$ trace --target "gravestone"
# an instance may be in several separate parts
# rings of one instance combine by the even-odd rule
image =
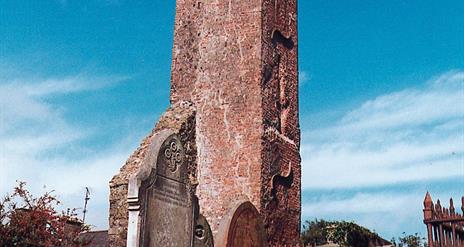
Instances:
[[[142,213],[141,246],[191,246],[193,241],[194,213],[194,207],[198,207],[197,202],[190,191],[188,183],[187,170],[184,160],[185,156],[183,148],[177,135],[173,134],[167,138],[161,146],[158,156],[156,167],[149,178],[142,183],[141,191],[144,198]]]
[[[162,118],[155,132],[138,169],[129,179],[128,191],[129,217],[127,239],[127,246],[156,247],[160,246],[167,247],[176,247],[180,246],[191,247],[214,247],[210,227],[207,221],[199,212],[198,199],[195,194],[196,185],[195,178],[196,164],[195,160],[196,148],[194,144],[194,111],[189,104],[186,112],[182,104],[170,108]],[[169,123],[173,126],[165,126]]]

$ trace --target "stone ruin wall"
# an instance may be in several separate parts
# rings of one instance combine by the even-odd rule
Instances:
[[[178,1],[175,30],[176,34],[173,51],[171,94],[171,102],[187,99],[192,101],[198,110],[197,115],[197,139],[199,170],[197,194],[202,212],[208,220],[212,228],[213,234],[217,233],[221,219],[234,199],[245,198],[258,207],[260,203],[261,153],[260,139],[263,134],[260,86],[260,69],[261,35],[260,31],[261,7],[259,1],[243,1],[239,3],[231,1],[205,1],[201,3],[194,1]]]
[[[199,178],[198,194],[202,212],[208,219],[215,235],[218,231],[221,219],[234,199],[244,197],[251,201],[260,211],[263,216],[271,246],[297,245],[300,228],[300,159],[299,152],[300,134],[298,118],[297,26],[296,1],[268,0],[243,1],[239,3],[225,0],[211,2],[181,0],[177,2],[177,9],[173,55],[171,91],[171,102],[182,100],[191,100],[197,108],[197,138],[199,170]],[[271,181],[276,174],[282,174],[291,169],[291,177],[282,176],[274,182]]]
[[[195,111],[192,105],[187,102],[179,102],[171,107],[163,114],[153,130],[142,142],[133,154],[128,159],[118,174],[114,176],[110,182],[110,199],[109,222],[108,241],[110,246],[118,247],[122,246],[126,246],[128,222],[128,205],[127,201],[128,193],[128,181],[131,175],[135,174],[141,165],[143,160],[146,156],[155,134],[161,130],[169,129],[180,135],[186,153],[186,158],[189,164],[196,164],[197,153],[192,153],[192,150],[196,150],[195,145]],[[188,172],[190,177],[195,178],[197,170],[195,165],[188,165],[190,169]]]
[[[262,37],[263,41],[262,52],[262,82],[261,87],[264,128],[262,157],[263,163],[261,177],[261,204],[260,211],[264,218],[264,222],[270,246],[299,246],[299,241],[301,214],[301,162],[299,153],[300,145],[300,135],[298,103],[298,44],[297,21],[297,0],[263,0],[262,5]]]
[[[298,246],[300,223],[300,158],[299,153],[300,133],[298,119],[298,93],[296,7],[296,0],[258,0],[237,2],[224,0],[214,1],[177,0],[174,39],[171,87],[171,104],[186,100],[193,102],[197,111],[196,122],[196,143],[198,151],[198,181],[197,194],[200,200],[201,213],[206,216],[215,236],[221,221],[234,199],[246,199],[252,202],[262,215],[269,240],[269,246]],[[125,246],[125,232],[127,228],[127,178],[139,165],[151,140],[153,132],[133,154],[117,176],[111,181],[110,210],[110,240],[113,246]],[[176,120],[165,124],[176,126]]]

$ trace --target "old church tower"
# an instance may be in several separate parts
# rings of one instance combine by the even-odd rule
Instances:
[[[188,173],[194,184],[200,212],[208,222],[213,236],[215,246],[221,247],[230,235],[227,215],[233,215],[234,206],[246,201],[257,210],[266,246],[299,246],[301,203],[300,135],[298,109],[298,67],[297,0],[253,0],[241,1],[219,0],[213,1],[177,0],[173,52],[170,107],[151,133],[129,159],[110,183],[110,246],[125,246],[130,206],[128,200],[129,180],[151,153],[150,147],[157,137],[156,133],[162,129],[171,129],[185,139],[192,138],[183,153],[190,156]],[[179,105],[184,105],[181,110],[174,109]],[[192,127],[191,133],[185,130]]]

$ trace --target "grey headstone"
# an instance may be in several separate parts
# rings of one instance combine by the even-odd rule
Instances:
[[[193,240],[195,221],[194,216],[198,203],[192,191],[188,177],[184,150],[178,136],[174,134],[166,138],[159,151],[156,167],[148,179],[142,183],[141,190],[142,203],[141,216],[141,231],[140,246],[147,247],[178,247],[183,246],[188,247],[193,245]]]

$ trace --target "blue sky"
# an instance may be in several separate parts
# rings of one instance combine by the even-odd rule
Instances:
[[[445,200],[452,196],[456,199],[464,192],[464,30],[464,1],[401,0],[357,1],[299,0],[300,121],[302,130],[303,186],[303,219],[323,218],[353,220],[375,230],[387,238],[405,233],[425,232],[421,219],[423,197],[428,189],[434,198]],[[107,228],[108,182],[150,129],[168,105],[171,54],[175,1],[76,0],[46,1],[22,1],[0,0],[0,194],[7,193],[18,179],[27,181],[34,191],[54,189],[67,207],[82,207],[84,187],[89,186],[92,192],[87,219],[99,229]]]

